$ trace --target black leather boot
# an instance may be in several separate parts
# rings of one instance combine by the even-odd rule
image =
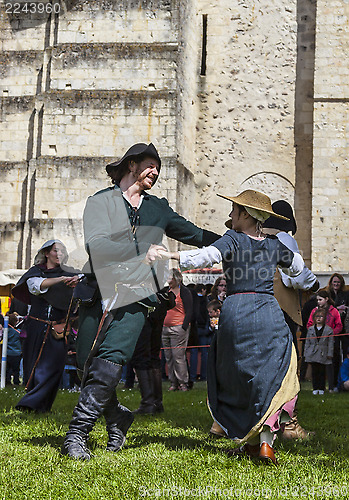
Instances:
[[[132,412],[124,406],[120,404],[114,391],[114,393],[104,412],[104,416],[106,421],[106,427],[108,434],[107,450],[116,452],[120,450],[126,441],[126,434],[134,419],[134,416]]]
[[[138,409],[133,412],[136,414],[141,414],[139,415],[148,414],[155,414],[156,410],[154,403],[154,399],[152,379],[152,370],[136,370],[140,390],[141,394],[141,401],[140,405]]]
[[[87,442],[88,436],[99,416],[103,414],[113,395],[116,387],[121,378],[122,366],[100,358],[93,358],[92,362],[88,370],[85,384],[81,391],[79,399],[74,411],[62,449],[62,453],[76,459],[90,460],[91,456],[87,446]]]
[[[156,413],[160,413],[164,412],[163,402],[162,389],[162,376],[161,369],[159,368],[154,368],[152,370],[153,392],[155,409]]]

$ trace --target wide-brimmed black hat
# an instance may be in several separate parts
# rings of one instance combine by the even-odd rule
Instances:
[[[262,225],[266,228],[272,228],[287,232],[291,231],[293,236],[297,230],[297,226],[292,207],[287,201],[282,200],[278,200],[272,204],[272,208],[274,212],[285,217],[290,220],[284,220],[277,218],[273,216],[269,217]]]
[[[161,160],[155,146],[151,143],[148,145],[144,143],[137,143],[130,147],[121,159],[112,163],[108,164],[106,167],[107,173],[110,175],[113,170],[122,166],[127,162],[131,160],[136,160],[138,156],[143,155],[153,158],[159,163],[159,171],[161,166]]]

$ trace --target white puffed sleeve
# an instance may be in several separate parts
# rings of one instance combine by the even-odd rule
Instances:
[[[316,276],[312,272],[303,262],[303,269],[297,276],[293,275],[288,275],[287,270],[285,272],[280,269],[281,278],[284,285],[289,288],[293,288],[297,289],[308,290],[313,287],[317,280]],[[296,254],[299,254],[299,249],[296,240],[292,236],[287,233],[283,232],[278,232],[277,237],[282,243]]]
[[[294,277],[289,276],[280,270],[281,278],[283,283],[286,287],[304,290],[308,290],[312,288],[315,284],[317,280],[316,276],[305,266],[304,266],[303,270],[298,276]]]
[[[39,295],[44,293],[48,291],[48,288],[40,289],[41,284],[46,278],[37,277],[27,278],[27,286],[30,293],[34,295]]]
[[[196,249],[187,251],[179,251],[180,259],[180,267],[186,269],[191,268],[206,267],[210,267],[221,262],[222,260],[222,254],[216,247],[212,246],[208,246],[200,249]]]
[[[302,256],[298,253],[294,253],[294,256],[291,265],[288,267],[281,267],[282,272],[287,275],[293,277],[299,276],[303,270],[304,266],[304,262]]]

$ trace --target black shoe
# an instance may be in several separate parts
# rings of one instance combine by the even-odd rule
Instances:
[[[106,421],[106,426],[108,437],[107,450],[115,452],[119,451],[123,446],[126,440],[126,434],[134,419],[133,413],[126,407],[120,404],[115,393],[115,391],[109,403],[104,412],[104,416]]]
[[[98,418],[101,416],[115,393],[115,389],[121,377],[122,366],[100,358],[93,358],[87,374],[85,384],[81,391],[79,399],[74,411],[62,449],[63,454],[75,459],[89,460],[91,456],[87,446],[87,441],[89,434]]]

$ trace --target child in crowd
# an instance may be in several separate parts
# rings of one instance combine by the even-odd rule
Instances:
[[[325,290],[318,291],[316,296],[318,307],[313,309],[310,314],[309,319],[307,323],[307,328],[310,328],[314,323],[313,318],[314,314],[317,309],[323,309],[326,313],[326,325],[333,329],[333,335],[339,335],[342,331],[343,327],[339,311],[334,307],[334,303],[331,297],[329,292]],[[329,388],[329,392],[337,391],[336,387],[337,383],[334,379],[334,374],[333,361],[329,364],[327,364],[327,369],[326,369]]]
[[[311,363],[312,369],[312,373],[313,395],[323,395],[325,390],[326,376],[326,366],[332,364],[334,343],[333,330],[326,323],[326,310],[320,308],[314,311],[313,318],[314,325],[308,328],[307,336],[305,342],[304,355],[306,363]]]
[[[8,332],[7,355],[6,376],[6,384],[11,385],[11,378],[13,375],[13,385],[20,385],[20,381],[19,377],[21,356],[22,355],[20,337],[20,331],[16,328],[18,321],[17,315],[14,312],[8,315],[9,319]]]
[[[214,333],[218,328],[218,326],[219,318],[222,306],[222,302],[218,299],[214,299],[208,303],[207,308],[210,320],[209,329],[211,333]]]

